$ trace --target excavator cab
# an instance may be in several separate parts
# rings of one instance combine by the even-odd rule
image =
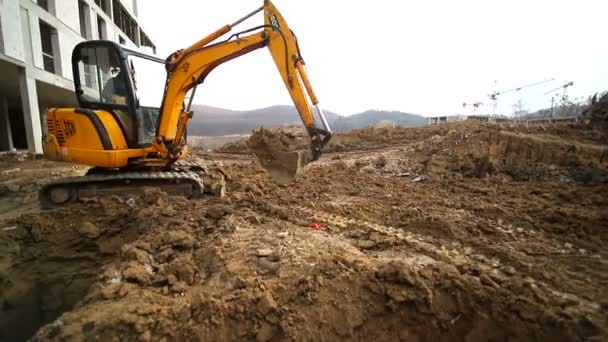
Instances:
[[[164,66],[164,60],[135,51],[124,48],[112,41],[88,41],[77,44],[72,55],[72,61],[77,99],[80,107],[93,110],[102,110],[112,114],[117,122],[129,148],[142,148],[150,145],[156,133],[156,128],[162,97],[162,88],[165,73]],[[155,80],[141,80],[141,76],[145,77],[156,76]],[[157,89],[140,89],[155,85]]]

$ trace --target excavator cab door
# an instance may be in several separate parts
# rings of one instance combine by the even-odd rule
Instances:
[[[138,95],[138,85],[148,83],[136,81],[137,74],[134,59],[143,59],[157,65],[159,70],[164,70],[164,61],[153,56],[149,56],[136,51],[126,49],[111,41],[86,41],[79,44],[73,49],[72,62],[76,94],[79,105],[83,108],[95,110],[101,110],[111,113],[121,128],[130,148],[138,148],[149,146],[155,134],[161,97],[157,97],[157,103],[146,106],[142,105]],[[154,82],[162,87],[164,83],[162,79]],[[141,75],[148,75],[145,71]]]

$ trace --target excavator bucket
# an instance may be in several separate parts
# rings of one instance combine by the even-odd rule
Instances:
[[[312,152],[308,149],[291,150],[295,147],[293,136],[266,130],[262,128],[252,134],[247,144],[249,148],[259,161],[263,168],[267,170],[274,182],[284,185],[292,181],[313,158]]]

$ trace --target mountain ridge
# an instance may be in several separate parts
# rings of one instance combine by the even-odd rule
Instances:
[[[234,110],[210,106],[193,104],[192,109],[194,115],[189,124],[188,131],[190,135],[217,136],[236,134],[246,134],[259,127],[269,127],[295,125],[303,125],[295,107],[290,105],[277,105],[251,110]],[[396,125],[413,127],[425,125],[427,120],[420,115],[396,111],[368,110],[363,112],[345,116],[329,111],[323,111],[332,130],[337,132],[377,125],[381,122],[391,122]]]

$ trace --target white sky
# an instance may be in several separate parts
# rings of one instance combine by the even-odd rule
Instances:
[[[534,110],[549,106],[551,96],[542,93],[571,80],[575,85],[567,90],[571,98],[589,95],[597,91],[608,90],[608,54],[606,14],[608,10],[607,0],[535,0],[494,1],[490,0],[433,1],[377,0],[373,1],[273,0],[297,35],[313,86],[324,108],[346,115],[370,109],[397,110],[425,115],[469,113],[471,109],[463,109],[462,103],[480,101],[488,105],[480,111],[492,113],[492,104],[487,95],[495,90],[508,89],[554,77],[557,81],[499,97],[498,110],[510,114],[514,103],[521,98],[527,109]],[[158,47],[157,53],[163,57],[180,48],[184,48],[222,26],[234,21],[262,4],[262,0],[211,1],[207,0],[138,0],[140,19]],[[268,52],[264,48],[227,63],[216,69],[198,89],[194,102],[231,109],[252,109],[278,104],[291,104],[290,99]],[[235,32],[263,23],[263,18],[259,15],[236,27]]]

